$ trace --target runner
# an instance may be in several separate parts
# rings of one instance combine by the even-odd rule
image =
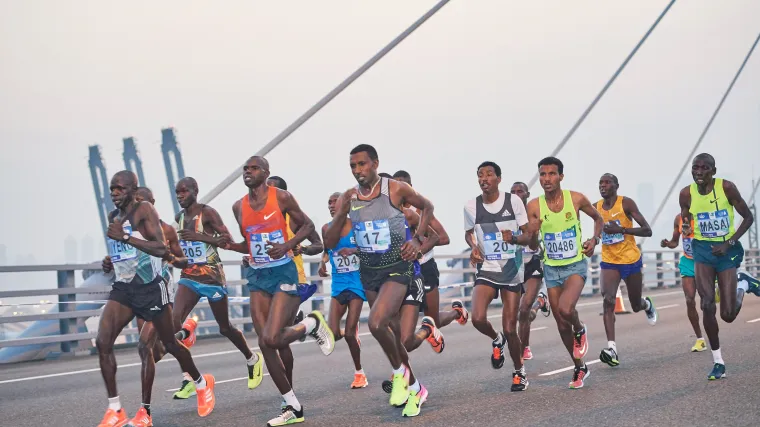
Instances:
[[[543,279],[543,271],[541,264],[543,253],[540,247],[534,250],[527,246],[523,248],[523,262],[524,276],[522,286],[523,295],[520,301],[518,316],[518,333],[523,349],[522,354],[523,360],[531,360],[533,355],[529,345],[530,327],[539,310],[547,317],[551,314],[546,293],[541,291]],[[511,188],[511,194],[518,196],[526,207],[530,196],[528,186],[522,182],[515,182]]]
[[[504,346],[507,345],[514,367],[511,391],[524,391],[529,385],[522,358],[523,349],[517,331],[517,319],[523,279],[523,269],[522,250],[517,250],[516,245],[527,246],[534,239],[532,233],[528,233],[528,219],[524,204],[518,196],[500,191],[501,169],[495,162],[485,161],[478,166],[477,175],[482,194],[466,203],[464,209],[465,241],[471,249],[470,263],[477,268],[472,295],[472,323],[475,328],[492,340],[492,352],[491,361],[493,369],[499,369],[505,364]],[[502,331],[497,332],[488,320],[487,312],[491,302],[500,296],[502,301]]]
[[[422,280],[418,277],[419,265],[416,261],[434,246],[438,236],[428,226],[432,218],[433,208],[432,204],[406,184],[391,179],[379,177],[377,171],[379,161],[376,148],[362,143],[350,152],[350,168],[359,185],[345,192],[336,203],[337,207],[336,214],[324,234],[326,247],[336,247],[349,214],[359,251],[361,280],[371,308],[369,322],[370,330],[385,352],[393,370],[392,388],[389,401],[392,406],[405,405],[402,415],[411,417],[419,415],[421,406],[427,399],[427,390],[415,377],[409,364],[404,361],[406,353],[403,346],[398,346],[399,340],[405,344],[414,339],[417,318],[423,298]],[[415,218],[409,210],[400,210],[406,202],[422,210],[418,224],[409,224],[409,220]],[[394,331],[393,319],[400,314],[400,326],[398,331]],[[417,233],[412,237],[409,227],[417,225]]]
[[[138,353],[141,359],[141,374],[142,402],[141,407],[133,418],[128,422],[127,426],[138,427],[152,426],[151,405],[151,395],[153,382],[155,375],[155,364],[161,358],[155,357],[164,353],[163,346],[157,339],[157,333],[151,322],[146,322],[138,317],[137,322],[138,330],[145,340],[138,342]],[[176,230],[170,225],[159,219],[164,236],[164,243],[169,249],[163,259],[162,274],[169,296],[169,305],[173,307],[174,298],[176,290],[170,267],[184,268],[187,264],[187,260],[180,246]],[[146,201],[153,205],[156,203],[151,190],[145,187],[138,187],[135,193],[135,201],[140,202]],[[103,271],[109,273],[114,270],[110,256],[106,256],[103,261]]]
[[[438,331],[455,320],[463,326],[468,322],[469,313],[460,299],[454,299],[451,304],[453,310],[440,313],[439,272],[437,263],[434,257],[434,250],[432,249],[419,260],[425,295],[424,304],[421,305],[425,316],[422,321],[422,327],[416,335],[416,339],[407,350],[410,351],[417,348],[424,340],[428,341],[435,352],[441,353],[445,346],[444,337],[440,332],[437,336],[433,333],[437,327]],[[439,237],[436,246],[444,246],[450,243],[449,236],[444,228],[434,216],[430,225]],[[410,174],[402,169],[393,174],[393,179],[412,185]],[[417,215],[420,211],[407,204],[403,208],[412,209]],[[436,328],[431,328],[431,324]]]
[[[115,276],[115,282],[101,316],[96,340],[101,370],[109,399],[109,406],[99,426],[103,427],[122,426],[129,422],[126,412],[121,406],[115,381],[116,363],[113,346],[122,329],[136,316],[152,323],[166,350],[176,358],[184,372],[188,372],[197,387],[198,414],[202,417],[209,415],[215,406],[214,377],[208,374],[202,376],[197,369],[189,352],[175,337],[172,313],[167,289],[162,274],[162,258],[167,257],[170,261],[173,256],[167,254],[163,233],[157,213],[151,204],[134,200],[137,187],[137,176],[129,171],[120,171],[112,178],[110,187],[111,197],[117,209],[109,214],[108,242],[110,259]],[[147,336],[140,335],[141,346],[150,347],[150,343],[146,342]]]
[[[681,277],[681,282],[686,301],[687,315],[697,338],[695,343],[691,350],[693,352],[700,352],[706,350],[707,346],[702,334],[701,328],[699,324],[699,315],[697,311],[695,298],[696,294],[696,288],[694,276],[694,265],[692,243],[694,235],[694,227],[693,220],[689,226],[684,227],[681,215],[677,214],[674,221],[673,230],[673,234],[671,240],[663,239],[660,244],[662,248],[666,248],[674,249],[678,246],[680,237],[683,235],[683,255],[679,258],[678,266]]]
[[[368,382],[360,361],[360,341],[358,335],[359,319],[366,296],[360,280],[358,250],[353,231],[353,224],[347,219],[340,234],[340,239],[336,246],[328,248],[324,254],[319,267],[319,276],[328,277],[326,265],[331,261],[332,271],[330,312],[328,322],[336,340],[345,339],[350,351],[355,367],[354,379],[351,385],[352,389],[365,388]],[[335,193],[328,198],[328,207],[331,217],[335,217],[336,209],[336,202],[342,193]],[[341,320],[348,311],[344,330],[340,329]],[[322,233],[324,237],[330,223],[326,223],[322,228]]]
[[[564,167],[562,162],[554,157],[546,157],[538,163],[540,182],[545,194],[528,202],[528,212],[531,232],[539,231],[544,245],[544,280],[547,286],[549,299],[561,338],[575,365],[573,378],[569,385],[572,389],[582,388],[590,373],[588,366],[582,361],[589,348],[586,326],[580,321],[576,306],[577,302],[584,287],[588,272],[588,261],[586,257],[592,255],[596,246],[600,243],[603,225],[603,218],[582,193],[561,189],[561,182],[564,177]],[[581,211],[594,220],[594,236],[581,245],[582,237],[579,213]]]
[[[182,270],[177,293],[174,314],[174,324],[182,326],[178,333],[178,338],[189,348],[195,341],[196,320],[188,317],[201,298],[206,298],[219,327],[219,333],[230,340],[245,358],[248,377],[247,385],[249,389],[255,389],[263,379],[263,365],[260,353],[252,353],[242,332],[229,321],[228,294],[223,266],[217,249],[231,239],[230,233],[216,210],[208,205],[198,203],[198,184],[193,177],[185,177],[176,184],[175,190],[178,203],[183,208],[176,218],[181,247],[188,259],[188,266]],[[195,394],[194,383],[185,376],[181,387],[174,395],[174,399],[185,399]]]
[[[609,346],[601,350],[600,360],[613,368],[620,364],[615,341],[615,313],[616,297],[621,279],[625,282],[629,299],[633,312],[644,311],[649,324],[653,326],[657,323],[657,312],[651,297],[642,298],[643,285],[642,256],[633,236],[650,237],[652,233],[650,226],[632,199],[616,194],[620,183],[615,175],[607,173],[600,178],[599,189],[602,198],[594,205],[605,223],[602,235],[601,290],[603,298],[603,319]],[[633,227],[634,219],[640,227]]]
[[[692,176],[695,182],[681,190],[679,199],[684,227],[684,234],[688,234],[687,225],[694,221],[694,238],[692,245],[695,267],[695,279],[703,313],[703,325],[711,347],[714,363],[712,371],[708,375],[708,380],[716,380],[725,377],[726,368],[721,354],[716,313],[714,283],[717,277],[720,299],[720,316],[727,323],[733,322],[740,311],[744,295],[748,291],[760,296],[760,290],[757,285],[747,281],[738,282],[737,269],[743,260],[744,250],[739,240],[754,222],[754,217],[736,186],[731,182],[714,176],[716,172],[715,160],[710,154],[702,153],[694,158],[692,164]],[[743,220],[739,226],[735,228],[734,209],[742,216]]]
[[[301,302],[298,290],[298,275],[291,251],[314,231],[314,224],[301,209],[293,196],[288,192],[266,184],[269,173],[269,163],[263,156],[251,156],[243,167],[243,179],[249,193],[233,205],[233,211],[245,241],[241,243],[229,243],[226,248],[250,255],[252,264],[246,273],[250,294],[251,316],[259,341],[259,345],[271,377],[286,403],[279,416],[269,421],[267,426],[280,426],[304,421],[304,409],[294,394],[292,384],[288,379],[281,359],[277,352],[307,333],[313,336],[324,354],[328,355],[334,350],[334,338],[320,311],[312,311],[305,319],[294,326],[289,326],[294,318]],[[288,238],[285,215],[290,215],[292,225],[298,230],[292,239]]]

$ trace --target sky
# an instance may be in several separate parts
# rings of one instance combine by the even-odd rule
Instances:
[[[103,239],[87,163],[87,145],[101,145],[109,176],[123,168],[122,137],[135,136],[144,166],[147,185],[153,188],[161,217],[174,216],[160,150],[160,128],[175,127],[187,174],[197,179],[203,195],[436,3],[428,0],[349,1],[137,1],[118,3],[94,1],[0,0],[0,197],[3,201],[0,240],[10,259],[32,253],[37,263],[63,262],[66,237]],[[436,205],[435,213],[452,237],[452,245],[437,252],[449,255],[464,249],[462,205],[479,194],[475,168],[484,160],[496,161],[503,169],[503,189],[534,176],[537,161],[550,153],[666,5],[666,0],[627,2],[599,0],[568,1],[454,0],[267,156],[273,173],[284,177],[305,212],[320,226],[328,220],[327,197],[355,184],[348,165],[350,149],[361,142],[374,145],[379,151],[381,171],[409,170],[416,188]],[[564,186],[598,200],[598,177],[607,171],[620,177],[620,194],[653,200],[644,215],[651,218],[760,29],[760,2],[753,0],[677,2],[559,156],[566,163]],[[760,53],[755,52],[700,149],[716,156],[719,174],[733,180],[748,195],[753,177],[760,172]],[[231,205],[247,191],[240,179],[211,203],[234,230]],[[678,200],[672,196],[651,243],[669,235]]]

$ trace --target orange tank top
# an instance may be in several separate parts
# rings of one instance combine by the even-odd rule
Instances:
[[[691,224],[691,233],[687,236],[682,233],[683,220],[681,216],[682,215],[678,215],[679,225],[679,231],[681,231],[682,237],[682,244],[685,258],[693,259],[693,254],[692,243],[694,236],[694,221],[692,217]]]
[[[638,261],[641,257],[640,251],[636,244],[634,236],[627,234],[611,234],[602,233],[602,262],[617,264],[632,264]],[[633,228],[633,221],[625,214],[622,204],[623,200],[623,196],[619,196],[610,210],[603,209],[604,199],[597,202],[596,208],[601,215],[605,223],[614,223],[619,225],[624,228]]]
[[[250,268],[268,268],[289,263],[292,259],[292,251],[278,259],[272,259],[267,253],[268,246],[267,242],[283,243],[289,240],[287,224],[277,200],[277,187],[268,187],[267,199],[263,210],[255,211],[250,207],[249,195],[245,195],[241,200],[241,222],[251,258]]]

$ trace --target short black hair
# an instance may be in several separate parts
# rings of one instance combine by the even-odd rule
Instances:
[[[538,165],[539,169],[541,166],[548,165],[553,165],[557,166],[559,175],[564,173],[564,166],[562,162],[562,161],[555,157],[551,156],[545,158],[540,161],[539,161]]]
[[[199,190],[198,185],[196,180],[192,177],[186,177],[181,179],[180,179],[177,184],[178,185],[181,183],[183,183],[192,189],[194,189],[197,193]]]
[[[517,181],[512,184],[513,186],[518,185],[523,186],[525,190],[527,193],[529,189],[526,183],[519,181]]]
[[[370,159],[374,161],[378,160],[378,154],[375,148],[368,144],[359,144],[351,150],[350,155],[357,154],[361,152],[366,152],[370,158]]]
[[[608,177],[612,180],[614,184],[619,186],[618,178],[614,174],[610,173],[606,173],[601,176],[603,177],[607,176]]]
[[[383,172],[382,172],[378,174],[379,176],[384,178],[393,179],[393,175],[392,177],[390,174]]]
[[[477,169],[478,171],[482,168],[491,166],[494,169],[496,176],[500,178],[501,176],[501,168],[495,162],[489,161],[484,161],[479,165]]]
[[[394,179],[395,178],[404,178],[410,180],[411,180],[411,176],[410,175],[407,171],[401,170],[398,171],[393,174]]]
[[[276,186],[275,187],[285,191],[287,191],[287,185],[286,181],[282,178],[278,176],[271,176],[267,179],[269,180],[273,180],[277,182]]]
[[[699,160],[703,161],[707,163],[714,169],[715,169],[715,160],[713,156],[708,153],[700,153],[692,160],[694,161]]]
[[[147,187],[143,186],[139,186],[141,187],[137,187],[136,192],[142,192],[150,194],[151,198],[153,197],[153,194],[151,189]]]

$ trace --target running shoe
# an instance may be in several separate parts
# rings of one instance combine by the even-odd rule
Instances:
[[[428,396],[428,392],[424,385],[420,385],[420,391],[418,392],[410,390],[408,398],[405,406],[402,412],[402,417],[414,417],[420,415],[420,409],[422,405],[426,400]]]
[[[529,346],[526,346],[524,349],[523,356],[523,360],[530,360],[534,357],[533,356],[532,352]]]
[[[603,363],[605,363],[611,367],[615,367],[619,365],[618,356],[614,348],[606,348],[601,351],[599,358]]]
[[[500,369],[504,364],[505,360],[504,353],[504,349],[506,342],[506,338],[502,332],[498,332],[497,338],[492,342],[492,346],[493,350],[491,358],[492,366],[495,369]]]
[[[569,383],[569,388],[574,389],[578,389],[583,388],[584,384],[584,380],[588,379],[590,375],[590,371],[586,364],[582,365],[584,366],[574,368],[573,380]]]
[[[129,427],[152,427],[153,425],[152,421],[152,417],[148,414],[146,408],[141,407],[136,414],[134,418],[131,419],[127,425]]]
[[[316,341],[324,355],[329,355],[333,352],[335,343],[333,332],[329,327],[323,316],[320,312],[315,310],[308,314],[308,317],[314,318],[317,322],[316,327],[312,330],[310,334]]]
[[[698,338],[695,343],[693,347],[691,348],[691,352],[701,352],[706,350],[707,348],[706,341],[702,338]]]
[[[648,323],[652,326],[656,324],[658,317],[657,311],[655,306],[651,297],[647,296],[645,299],[648,301],[650,306],[649,309],[645,311]]]
[[[513,372],[513,378],[511,388],[511,392],[523,391],[527,389],[529,385],[529,382],[525,373],[524,370],[517,370]]]
[[[126,412],[123,408],[117,411],[112,409],[107,409],[103,418],[98,426],[99,427],[121,427],[126,425],[129,420],[127,416]]]
[[[247,365],[248,375],[248,389],[254,389],[260,385],[263,379],[263,356],[260,352],[256,352],[257,360],[253,365]]]
[[[301,322],[304,318],[304,314],[302,310],[299,307],[299,309],[294,320],[294,325],[296,325]],[[306,335],[305,335],[299,338],[299,342],[304,342],[306,339]]]
[[[459,316],[456,320],[460,325],[464,325],[468,322],[469,316],[469,312],[464,306],[461,300],[452,300],[452,309],[456,310],[459,314]]]
[[[708,376],[708,380],[717,380],[726,377],[726,373],[725,364],[715,363],[712,370]]]
[[[214,393],[215,379],[211,374],[202,375],[206,382],[206,388],[196,390],[197,395],[198,413],[199,417],[206,417],[212,412],[215,406],[215,397]]]
[[[443,335],[439,329],[436,326],[433,318],[428,316],[424,316],[422,320],[421,328],[427,329],[429,334],[426,339],[436,353],[440,353],[444,350],[445,344]]]
[[[267,427],[272,427],[281,426],[304,422],[304,410],[303,405],[300,411],[296,411],[291,405],[286,405],[282,410],[281,414],[277,417],[268,421]]]
[[[740,272],[738,275],[738,282],[747,281],[747,293],[751,293],[756,296],[760,297],[760,281],[747,274],[744,272]]]
[[[392,378],[392,389],[390,394],[389,405],[399,407],[405,404],[409,396],[409,392],[408,388],[409,382],[409,373],[408,368],[404,367],[404,373],[394,374]]]
[[[551,314],[551,310],[548,299],[547,295],[543,292],[539,292],[537,298],[538,309],[540,310],[545,317],[547,317]]]
[[[588,350],[587,328],[585,324],[583,324],[583,328],[578,332],[574,333],[574,338],[573,357],[577,360],[581,360],[586,354]]]
[[[196,395],[195,381],[184,379],[181,386],[178,391],[173,394],[173,399],[187,399],[191,397]]]
[[[187,336],[183,339],[181,341],[182,344],[189,349],[193,346],[196,341],[196,336],[195,331],[197,327],[197,322],[191,318],[187,318],[183,324],[181,328],[187,331]]]
[[[354,379],[351,385],[351,389],[356,389],[363,388],[367,387],[368,383],[367,379],[365,374],[361,373],[355,373],[354,375]]]

